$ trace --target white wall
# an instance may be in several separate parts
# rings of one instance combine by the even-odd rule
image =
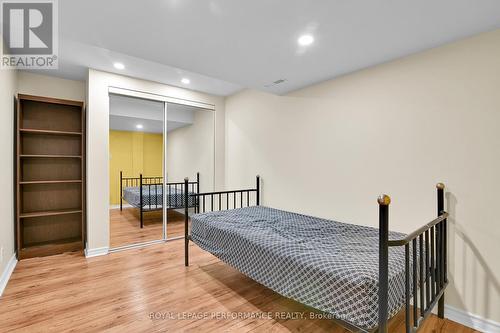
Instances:
[[[18,92],[22,94],[26,94],[40,96],[79,101],[85,101],[86,97],[86,85],[84,81],[69,80],[50,76],[35,74],[30,72],[20,71],[18,75]]]
[[[196,179],[196,173],[200,171],[200,191],[211,191],[214,187],[213,181],[214,165],[214,129],[215,112],[206,110],[193,111],[193,124],[168,132],[167,137],[167,168],[169,181],[182,181],[185,177],[189,177],[191,181]]]
[[[263,177],[263,204],[271,206],[357,224],[377,226],[378,216],[377,195],[387,192],[392,198],[390,221],[390,229],[409,232],[434,218],[436,214],[436,183],[442,180],[447,186],[447,209],[451,214],[449,232],[449,276],[451,283],[446,292],[446,304],[500,322],[500,262],[499,258],[500,218],[497,209],[500,184],[500,30],[472,38],[306,88],[286,96],[278,96],[247,90],[226,99],[226,187],[253,186],[255,173]]]
[[[224,181],[224,98],[157,83],[90,69],[88,74],[87,99],[87,227],[87,250],[92,253],[109,247],[109,163],[108,157],[109,141],[109,97],[108,90],[110,86],[145,92],[215,105],[216,142],[215,157],[216,164],[215,179],[216,187],[223,187]]]
[[[0,148],[2,154],[2,158],[0,162],[0,187],[2,190],[2,194],[0,202],[0,249],[3,249],[3,254],[0,258],[0,278],[3,275],[9,261],[13,256],[15,252],[14,229],[14,210],[13,206],[14,202],[13,191],[13,152],[14,100],[17,84],[17,71],[11,70],[0,70]],[[0,285],[0,295],[2,291]],[[0,37],[0,43],[2,42]]]

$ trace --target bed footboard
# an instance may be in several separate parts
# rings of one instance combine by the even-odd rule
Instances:
[[[416,332],[425,318],[429,316],[436,303],[438,304],[438,318],[444,318],[444,292],[448,283],[447,272],[447,220],[448,214],[444,209],[444,187],[443,183],[437,183],[437,218],[421,227],[408,235],[404,239],[394,240],[389,240],[389,214],[390,196],[382,195],[378,198],[379,208],[379,321],[378,333],[387,333],[388,313],[388,307],[389,253],[389,247],[405,246],[405,313],[406,333]],[[413,298],[413,304],[409,301]]]
[[[158,191],[163,187],[163,177],[145,177],[141,174],[137,177],[123,177],[123,172],[120,170],[120,210],[123,210],[124,191],[126,187],[139,187],[139,202],[130,202],[131,205],[139,209],[140,228],[144,228],[144,213],[151,211],[162,210],[167,197],[172,208],[167,205],[167,209],[181,209],[184,207],[183,196],[174,195],[173,206],[170,200],[171,193],[176,193],[180,190],[186,190],[184,186],[184,182],[167,182],[166,184],[165,193],[161,192],[161,196],[163,200],[159,199]],[[200,193],[200,173],[197,172],[195,181],[188,182],[188,191],[183,193]],[[147,195],[148,200],[145,204],[143,195]],[[197,212],[198,203],[195,200],[195,211]]]
[[[238,208],[249,207],[252,202],[255,202],[255,205],[260,206],[260,176],[256,175],[256,188],[224,191],[199,193],[192,194],[184,196],[185,222],[185,266],[189,266],[189,242],[190,238],[189,231],[189,197],[194,197],[196,202],[195,213],[203,213],[207,211],[234,209]],[[188,194],[189,178],[184,178],[184,192]],[[255,193],[256,194],[252,197],[251,193]]]

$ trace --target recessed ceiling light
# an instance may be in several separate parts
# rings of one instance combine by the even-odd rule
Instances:
[[[190,82],[191,81],[187,78],[184,78],[180,81],[184,84],[189,84]]]
[[[123,70],[125,67],[123,63],[116,62],[115,64],[114,62],[114,66],[116,69]]]
[[[137,124],[136,127],[138,129],[143,129],[143,125],[141,124]]]
[[[302,46],[307,46],[313,43],[314,41],[314,37],[311,35],[301,35],[298,40],[298,44]]]

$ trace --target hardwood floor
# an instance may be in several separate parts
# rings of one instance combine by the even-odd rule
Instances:
[[[162,211],[155,211],[144,213],[144,228],[140,228],[139,210],[135,208],[124,208],[121,212],[119,208],[117,209],[110,209],[110,244],[111,248],[126,245],[161,239],[163,234],[162,227]],[[167,228],[168,238],[170,238],[184,235],[184,215],[173,210],[169,210],[167,217]]]
[[[163,244],[110,254],[106,256],[87,259],[81,254],[72,253],[49,257],[28,259],[19,262],[0,301],[0,332],[143,332],[199,332],[348,332],[329,320],[310,318],[315,312],[294,301],[285,298],[251,280],[191,243],[191,265],[187,269],[183,264],[183,240],[176,240]],[[426,322],[421,332],[459,332],[468,333],[474,331],[455,323],[432,316]],[[391,332],[404,332],[404,324],[399,314],[390,324]],[[304,315],[304,319],[286,318],[286,314]],[[221,318],[232,314],[240,314],[237,318]],[[285,314],[279,318],[278,313]]]

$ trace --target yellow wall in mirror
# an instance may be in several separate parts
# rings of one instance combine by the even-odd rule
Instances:
[[[162,176],[163,135],[161,134],[127,131],[118,131],[112,130],[109,132],[110,186],[110,205],[118,205],[120,202],[120,195],[119,191],[120,185],[120,171],[123,171],[123,177],[138,177],[141,173],[145,176]]]

